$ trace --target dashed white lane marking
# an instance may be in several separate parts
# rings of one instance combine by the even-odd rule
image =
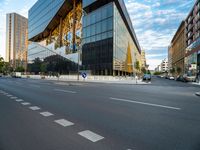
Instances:
[[[7,95],[8,97],[12,97],[14,95]]]
[[[104,137],[97,134],[91,131],[87,130],[85,131],[79,132],[78,134],[89,140],[93,142],[96,142],[101,140],[105,138]]]
[[[22,102],[24,103],[20,103],[25,106],[27,105],[30,105],[30,103],[28,102]]]
[[[36,111],[36,110],[40,110],[40,108],[36,106],[31,106],[33,107],[29,107],[30,109]]]
[[[17,97],[10,97],[10,99],[17,99]]]
[[[17,99],[14,101],[18,102],[22,102],[24,100],[20,99]]]
[[[75,124],[67,120],[63,119],[60,119],[58,120],[53,121],[56,122],[56,123],[61,125],[61,126],[65,127],[74,125]]]
[[[78,92],[66,90],[58,89],[54,89],[54,91],[62,92],[67,93],[71,93],[74,94]]]
[[[177,110],[181,110],[181,108],[168,106],[156,104],[150,103],[142,102],[131,100],[116,98],[114,98],[110,97],[111,100],[118,101],[126,102],[131,103],[139,104],[151,106],[155,107],[159,107],[169,109]]]
[[[49,112],[41,112],[40,114],[45,117],[53,116],[53,114]]]

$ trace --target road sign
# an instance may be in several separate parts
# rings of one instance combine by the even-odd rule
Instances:
[[[86,73],[83,73],[81,74],[84,79],[88,76],[87,75]]]

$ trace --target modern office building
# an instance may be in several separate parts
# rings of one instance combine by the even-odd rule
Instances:
[[[169,56],[170,56],[168,60],[170,61],[170,67],[169,67],[170,69],[174,68],[176,70],[179,68],[181,72],[179,73],[183,75],[184,73],[184,67],[185,69],[184,62],[185,55],[186,43],[185,26],[185,21],[182,21],[180,25],[171,42],[169,50]]]
[[[46,67],[45,70],[49,72],[72,73],[77,71],[77,67],[94,75],[129,75],[139,72],[136,68],[137,62],[141,62],[140,59],[141,50],[129,16],[123,0],[47,0],[49,1],[38,0],[34,6],[29,11],[29,39],[30,43],[28,52],[29,70],[30,72],[34,71],[35,66],[38,61]]]
[[[186,44],[187,46],[185,56],[185,73],[186,73],[190,76],[197,76],[198,73],[199,75],[200,69],[200,1],[198,0],[196,0],[196,1],[192,9],[187,17],[185,21],[186,23]]]
[[[20,66],[23,66],[25,70],[26,69],[27,59],[28,40],[28,19],[18,14],[14,13],[10,13],[6,15],[6,57],[5,61],[10,63],[10,64],[14,69]]]

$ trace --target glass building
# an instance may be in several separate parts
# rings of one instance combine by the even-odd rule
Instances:
[[[56,71],[62,73],[72,73],[77,72],[77,68],[79,68],[83,71],[87,71],[93,75],[111,75],[115,76],[120,75],[130,75],[139,72],[136,68],[138,62],[140,62],[140,52],[141,54],[140,46],[138,42],[130,19],[123,0],[67,0],[47,0],[49,1],[38,0],[34,6],[29,11],[29,40],[30,42],[28,55],[29,65],[29,72],[36,72],[30,67],[35,65],[35,61],[39,60],[45,71],[50,72]],[[63,67],[60,65],[57,69],[50,67],[48,60],[54,59],[55,57],[57,61],[53,61],[54,63],[64,61]],[[52,59],[45,59],[50,57]]]

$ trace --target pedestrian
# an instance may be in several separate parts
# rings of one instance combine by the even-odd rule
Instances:
[[[135,78],[136,82],[137,85],[138,76],[136,74]]]

